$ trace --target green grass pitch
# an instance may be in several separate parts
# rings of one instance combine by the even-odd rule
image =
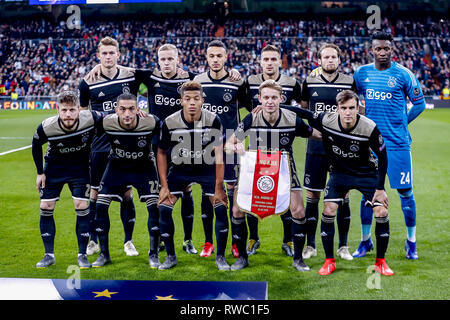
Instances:
[[[387,256],[388,263],[395,272],[394,277],[380,277],[380,289],[370,289],[367,283],[371,276],[369,267],[374,263],[375,255],[373,251],[364,258],[351,261],[337,260],[337,271],[328,277],[319,276],[317,272],[323,262],[324,256],[319,233],[317,233],[318,256],[306,261],[313,271],[305,273],[296,272],[291,265],[292,260],[283,254],[280,248],[282,237],[282,225],[279,217],[272,217],[260,223],[261,247],[256,255],[250,257],[250,266],[238,272],[219,272],[214,265],[214,256],[207,258],[188,255],[182,250],[183,233],[180,215],[180,203],[176,205],[173,213],[176,227],[175,240],[179,264],[174,269],[163,271],[149,269],[147,255],[149,245],[147,226],[147,212],[143,203],[135,202],[137,215],[133,241],[141,255],[134,257],[126,257],[123,251],[123,232],[117,203],[113,203],[110,209],[111,224],[110,241],[112,264],[100,269],[81,270],[81,279],[152,280],[236,281],[268,281],[269,299],[285,300],[326,299],[450,299],[448,268],[450,261],[449,255],[450,225],[448,215],[450,204],[447,189],[450,178],[450,110],[426,110],[409,128],[413,137],[414,192],[417,203],[417,232],[419,261],[406,260],[403,248],[406,236],[406,231],[398,195],[386,185],[390,201],[390,217],[391,235]],[[70,275],[67,271],[68,266],[76,264],[77,246],[75,232],[75,213],[67,185],[64,189],[55,211],[56,233],[55,247],[56,265],[44,270],[34,268],[36,263],[43,257],[43,247],[39,230],[39,198],[35,186],[36,174],[30,148],[0,156],[0,277],[43,278],[67,279]],[[35,129],[44,118],[54,115],[56,111],[2,111],[0,113],[0,153],[29,145]],[[351,191],[352,220],[349,237],[350,251],[355,250],[360,240],[359,192]],[[194,185],[195,216],[193,241],[199,252],[204,239],[200,213],[200,188]],[[305,153],[305,141],[299,137],[294,145],[297,170],[302,181]],[[230,264],[234,261],[228,247],[226,257]],[[164,252],[160,254],[161,261],[166,256]],[[336,231],[335,250],[337,245],[337,235]],[[90,258],[91,262],[95,261],[95,256]]]

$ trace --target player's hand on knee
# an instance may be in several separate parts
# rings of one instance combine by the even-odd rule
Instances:
[[[231,81],[234,82],[241,80],[241,78],[242,78],[240,73],[236,68],[235,70],[234,68],[230,70],[229,75]]]
[[[39,174],[41,175],[37,175],[36,182],[36,188],[38,192],[42,189],[45,188],[46,179],[46,175],[44,174]]]
[[[244,155],[245,153],[245,147],[243,143],[239,142],[240,143],[235,144],[235,152],[239,155]]]
[[[166,187],[162,187],[160,191],[159,197],[158,204],[159,205],[167,201],[172,205],[174,205],[176,201],[176,197],[171,194],[169,189]]]
[[[372,200],[372,204],[376,203],[374,202],[378,202],[381,203],[387,210],[388,206],[388,197],[386,192],[384,191],[386,190],[376,190]]]
[[[219,203],[223,204],[227,209],[228,207],[228,200],[227,195],[223,188],[224,187],[216,187],[215,193],[213,199],[213,205],[219,204]]]

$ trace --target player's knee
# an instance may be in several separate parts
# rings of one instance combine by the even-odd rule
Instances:
[[[89,208],[89,202],[86,200],[74,200],[74,206],[76,210],[84,210]]]
[[[305,207],[304,209],[303,205],[298,205],[296,206],[291,206],[290,209],[291,213],[293,218],[300,219],[304,218],[305,216]]]
[[[49,210],[54,210],[56,201],[41,201],[40,205],[40,209]]]
[[[388,216],[388,211],[384,206],[380,205],[376,205],[373,209],[373,211],[375,218],[383,218]]]
[[[241,218],[245,217],[245,213],[241,211],[238,207],[239,206],[233,206],[232,210],[233,216],[233,217],[237,218]]]
[[[307,198],[314,199],[320,199],[321,195],[321,192],[320,191],[316,191],[306,190],[306,192]]]
[[[42,208],[41,206],[40,211],[40,216],[44,217],[48,217],[53,216],[54,212],[54,208]]]
[[[328,216],[334,216],[337,214],[338,204],[333,202],[327,201],[328,202],[324,202],[324,206],[323,213]]]
[[[400,197],[403,198],[408,198],[412,196],[413,194],[413,190],[412,188],[409,188],[405,189],[397,189],[397,191]]]

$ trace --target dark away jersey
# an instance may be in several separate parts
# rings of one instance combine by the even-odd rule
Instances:
[[[168,151],[171,162],[171,166],[170,170],[184,171],[188,173],[196,172],[200,175],[215,175],[214,147],[222,143],[223,128],[219,117],[215,114],[206,110],[202,109],[202,114],[199,121],[192,123],[187,122],[185,118],[182,110],[179,111],[166,118],[162,125],[159,146],[160,149]]]
[[[59,165],[67,166],[68,170],[72,170],[73,166],[82,167],[89,167],[89,154],[91,149],[91,145],[95,130],[96,123],[100,122],[102,117],[99,113],[87,110],[82,110],[79,114],[79,119],[75,129],[71,131],[66,131],[62,126],[58,115],[46,119],[39,125],[33,137],[32,151],[34,160],[39,174],[43,173],[42,168],[42,145],[48,142],[47,150],[44,156],[45,162],[50,165],[54,164]]]
[[[300,103],[301,99],[301,89],[300,85],[296,79],[282,74],[281,73],[275,81],[282,86],[282,102],[280,103],[291,105],[295,102]],[[258,100],[259,87],[265,80],[263,74],[249,76],[247,81],[249,86],[250,94],[252,98],[252,104],[253,108],[257,107],[260,104]]]
[[[120,164],[121,167],[127,169],[138,169],[145,166],[153,166],[153,162],[151,160],[151,144],[153,136],[159,136],[160,123],[159,119],[151,114],[146,117],[137,117],[137,126],[133,129],[126,129],[121,126],[119,122],[119,117],[115,113],[104,117],[102,124],[102,128],[111,146],[111,152],[109,158],[114,164]]]
[[[324,149],[331,162],[331,172],[342,173],[357,176],[378,176],[378,182],[377,189],[384,189],[384,185],[387,168],[387,155],[384,141],[377,126],[373,121],[366,117],[361,115],[357,115],[357,121],[354,127],[349,129],[344,129],[340,122],[338,113],[323,112],[319,114],[296,107],[286,107],[286,108],[295,112],[299,117],[308,119],[310,125],[321,132]],[[378,161],[373,154],[374,152],[378,158]]]
[[[248,92],[248,87],[243,80],[232,82],[227,74],[224,78],[217,80],[211,78],[208,71],[198,75],[193,79],[199,82],[202,86],[204,94],[204,101],[203,108],[218,115],[225,130],[230,128],[233,133],[240,121],[239,108],[242,107],[246,107],[249,111],[251,108],[251,101]]]
[[[312,134],[313,129],[302,121],[294,112],[284,109],[280,109],[279,118],[273,126],[263,117],[263,112],[261,111],[255,114],[253,113],[248,114],[239,125],[235,135],[238,140],[243,141],[249,135],[249,149],[254,150],[258,149],[272,151],[287,151],[292,157],[292,144],[296,136],[307,138]]]
[[[116,100],[119,95],[123,93],[130,93],[137,95],[140,83],[136,79],[134,73],[122,68],[118,68],[114,77],[109,78],[102,74],[99,79],[93,82],[87,81],[86,78],[81,81],[79,85],[80,97],[80,104],[82,107],[86,107],[90,106],[90,110],[108,113],[114,113],[114,109],[116,105]],[[105,135],[101,135],[97,134],[94,138],[92,148],[92,152],[109,152],[110,147]]]
[[[323,75],[313,76],[308,76],[304,81],[302,87],[302,96],[301,100],[309,103],[309,110],[315,113],[330,112],[337,112],[337,106],[336,97],[338,93],[344,90],[351,90],[356,92],[356,87],[354,79],[350,76],[340,73],[339,72],[332,81],[327,81]],[[325,154],[322,142],[318,140],[309,139],[307,145],[307,153],[318,154]]]
[[[182,109],[180,93],[181,86],[188,81],[194,79],[195,75],[191,73],[187,73],[184,77],[177,74],[171,78],[165,78],[160,70],[149,71],[151,70],[136,70],[135,74],[138,81],[145,84],[148,90],[148,94],[149,112],[153,114],[163,121],[170,115]]]

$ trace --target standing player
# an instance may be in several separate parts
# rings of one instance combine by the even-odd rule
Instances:
[[[149,111],[160,119],[160,121],[164,121],[168,116],[182,109],[180,95],[180,88],[184,83],[193,79],[195,75],[177,68],[178,63],[180,62],[177,47],[172,44],[164,44],[158,50],[158,63],[159,69],[152,70],[128,68],[119,65],[118,68],[123,68],[134,74],[138,84],[142,83],[147,87],[148,93]],[[181,214],[184,231],[184,236],[183,249],[189,254],[196,254],[197,252],[192,241],[193,222],[194,214],[194,204],[192,196],[192,190],[190,185],[181,197]],[[209,240],[209,231],[212,227],[208,218],[203,218],[202,214],[202,220],[204,224],[205,236]],[[238,71],[233,69],[230,73],[230,79],[233,81],[240,81],[240,75]],[[100,66],[96,66],[90,73],[94,75],[100,74]],[[155,140],[152,146],[155,157],[157,153],[157,145]]]
[[[357,189],[363,194],[366,200],[365,205],[372,207],[375,215],[376,223],[377,255],[375,263],[375,270],[383,275],[390,276],[394,274],[385,261],[385,253],[387,249],[389,240],[388,199],[384,187],[386,172],[388,163],[385,144],[376,124],[365,116],[359,115],[359,103],[358,95],[350,90],[344,90],[336,96],[337,112],[324,112],[319,114],[298,108],[294,111],[302,118],[307,118],[310,124],[322,133],[323,145],[332,165],[329,179],[325,189],[324,206],[321,222],[321,236],[326,258],[324,264],[317,273],[321,275],[328,275],[335,271],[336,267],[333,250],[335,229],[334,222],[339,203],[343,202],[346,194],[352,189]],[[378,160],[373,156],[372,151],[378,156]]]
[[[227,60],[227,50],[225,44],[217,39],[208,44],[206,55],[209,71],[197,75],[194,79],[202,85],[205,100],[203,108],[218,115],[224,128],[225,135],[231,135],[237,127],[240,119],[239,108],[246,107],[250,112],[251,108],[251,100],[248,94],[248,86],[243,80],[237,81],[231,81],[230,74],[225,68],[225,64]],[[207,195],[203,195],[202,200],[202,216],[209,222],[205,222],[205,228],[209,228],[208,236],[200,256],[208,258],[214,250],[214,246],[212,240],[212,229],[213,209]],[[236,182],[236,173],[237,169],[236,158],[233,158],[225,163],[225,169],[224,180],[227,186],[227,193],[230,206],[229,214],[231,220],[234,194],[234,186]],[[238,256],[237,248],[233,239],[232,250],[234,257]],[[233,221],[231,222],[232,230],[234,227]]]
[[[116,98],[123,93],[130,93],[137,94],[139,84],[135,79],[134,74],[117,66],[117,62],[120,56],[118,41],[107,36],[101,40],[98,46],[97,58],[101,61],[101,77],[91,82],[87,75],[79,84],[80,98],[81,108],[86,109],[90,106],[91,110],[109,113],[114,113],[114,108],[116,105]],[[105,134],[97,133],[93,141],[90,162],[91,187],[89,215],[92,223],[95,216],[96,203],[101,179],[105,170],[110,149],[110,146]],[[132,241],[132,236],[135,220],[135,209],[131,194],[130,188],[120,205],[120,213],[125,235],[124,240],[124,250],[127,255],[132,256],[139,255]],[[91,229],[91,240],[88,246],[87,253],[89,255],[99,251],[95,230]]]
[[[105,133],[111,148],[111,153],[103,176],[100,184],[98,198],[96,205],[96,215],[95,222],[100,244],[101,252],[98,258],[91,266],[96,267],[101,267],[111,262],[109,251],[109,235],[110,223],[108,211],[112,199],[124,201],[124,197],[129,196],[126,191],[131,184],[138,190],[140,201],[146,203],[148,214],[148,228],[150,239],[149,263],[152,268],[159,267],[158,252],[159,235],[157,201],[159,191],[158,180],[155,164],[151,156],[152,149],[151,145],[153,136],[159,134],[159,119],[151,114],[142,118],[138,117],[139,109],[136,96],[129,93],[123,93],[117,97],[115,110],[115,114],[110,114],[104,118],[97,130]]]
[[[325,44],[318,50],[318,61],[321,68],[315,75],[308,76],[304,81],[302,87],[302,107],[318,114],[324,112],[337,112],[336,99],[336,95],[341,91],[350,89],[356,92],[356,87],[353,78],[338,71],[341,53],[339,47],[333,44]],[[316,256],[317,252],[315,242],[315,237],[319,214],[319,201],[327,179],[327,173],[330,167],[329,158],[326,154],[321,140],[312,138],[308,140],[305,164],[304,187],[306,189],[307,201],[306,206],[307,230],[307,245],[304,250],[303,255],[303,259],[308,259],[312,256]],[[352,260],[353,258],[348,249],[347,241],[350,224],[350,216],[349,195],[347,194],[343,202],[339,204],[337,216],[337,222],[339,233],[339,245],[337,253],[341,258],[348,260]]]
[[[88,206],[89,196],[89,156],[91,144],[95,130],[95,125],[101,118],[97,113],[89,111],[80,111],[78,93],[71,91],[67,91],[58,95],[57,102],[58,115],[44,120],[38,127],[33,137],[32,152],[37,171],[36,187],[40,193],[40,230],[45,249],[45,254],[42,260],[35,265],[39,268],[45,268],[55,263],[54,248],[54,242],[56,229],[53,213],[63,187],[67,182],[71,191],[76,213],[76,232],[78,244],[78,264],[80,268],[87,268],[91,267],[86,254],[86,249],[89,239],[89,210]],[[42,146],[48,142],[44,168],[42,161],[43,157]]]
[[[171,115],[163,122],[157,158],[161,188],[159,200],[160,223],[161,237],[166,246],[167,257],[163,264],[158,268],[162,270],[174,267],[177,263],[173,239],[175,230],[172,215],[173,206],[186,188],[194,183],[199,183],[202,188],[202,192],[208,196],[216,214],[215,230],[216,234],[217,250],[215,262],[219,270],[229,270],[230,268],[225,259],[225,252],[228,234],[227,198],[223,186],[223,179],[224,173],[222,139],[223,131],[219,117],[213,113],[201,108],[204,102],[202,87],[198,82],[192,81],[184,84],[181,88],[181,102],[183,109]],[[169,171],[167,168],[167,160],[168,154],[171,158]]]
[[[299,271],[309,271],[309,267],[303,262],[302,254],[306,233],[305,225],[306,221],[300,182],[297,176],[293,157],[292,144],[296,136],[307,137],[311,136],[313,129],[296,116],[294,112],[279,108],[282,97],[282,87],[273,80],[267,80],[259,86],[259,101],[262,106],[262,111],[251,113],[245,117],[234,134],[230,137],[225,146],[226,152],[243,152],[244,148],[242,143],[249,134],[249,149],[255,150],[284,151],[289,152],[291,166],[290,171],[292,179],[290,209],[292,216],[292,231],[294,245],[293,266]],[[247,234],[247,227],[245,223],[245,214],[235,205],[233,209],[233,220],[236,225],[233,237],[237,239],[237,245],[239,252],[239,257],[231,267],[232,270],[238,270],[248,266],[248,257],[246,248]]]
[[[411,137],[407,127],[425,108],[425,103],[420,84],[411,71],[398,63],[391,61],[393,49],[392,44],[392,35],[378,32],[372,36],[372,51],[375,62],[361,67],[357,70],[354,76],[359,93],[364,96],[366,116],[374,121],[377,125],[386,142],[389,166],[387,171],[391,188],[397,189],[401,202],[401,206],[404,216],[407,232],[407,237],[405,245],[407,259],[418,259],[416,244],[416,204],[413,193],[413,179],[411,149]],[[370,231],[372,220],[372,211],[361,205],[362,235],[362,240],[358,248],[354,253],[354,257],[364,257],[366,252],[372,250],[373,246],[370,236]],[[413,106],[408,113],[406,96],[410,100]],[[361,204],[367,200],[363,198]]]
[[[271,79],[282,86],[282,99],[281,103],[291,105],[301,102],[301,90],[300,85],[296,79],[282,74],[280,74],[281,60],[281,54],[280,49],[275,46],[269,44],[262,49],[260,63],[263,73],[249,76],[247,81],[252,99],[253,108],[256,108],[260,103],[258,99],[259,93],[259,86],[266,80]],[[288,256],[293,256],[293,245],[291,232],[292,226],[291,213],[289,211],[280,216],[283,224],[283,240],[281,248]],[[261,246],[258,233],[258,218],[252,215],[248,214],[247,219],[249,230],[249,242],[247,247],[247,251],[249,255],[255,254],[257,249]]]

